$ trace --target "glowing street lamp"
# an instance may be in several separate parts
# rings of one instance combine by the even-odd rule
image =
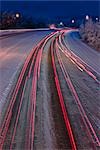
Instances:
[[[98,19],[100,18],[96,17],[96,21],[100,20]]]
[[[60,26],[63,26],[63,22],[60,22]]]
[[[89,20],[89,16],[87,14],[86,16],[86,20]]]
[[[17,18],[21,17],[20,16],[19,12],[18,14],[17,12],[15,16],[17,17],[15,18]]]
[[[74,19],[70,22],[75,23],[75,20]]]

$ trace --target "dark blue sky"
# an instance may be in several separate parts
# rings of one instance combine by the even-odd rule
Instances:
[[[1,9],[2,11],[6,11],[19,12],[26,15],[27,16],[31,16],[37,18],[44,18],[51,19],[60,18],[64,18],[81,17],[86,15],[87,14],[91,16],[98,16],[99,14],[99,1],[23,1],[25,0],[21,1],[17,0],[15,1],[2,1],[1,4]]]

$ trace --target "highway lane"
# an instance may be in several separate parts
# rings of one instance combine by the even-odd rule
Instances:
[[[90,132],[89,135],[93,141],[92,143],[95,143],[96,140],[97,145],[100,146],[100,141],[99,139],[100,137],[98,133],[99,133],[99,128],[100,124],[98,120],[99,120],[100,116],[99,109],[100,111],[99,98],[99,86],[98,82],[94,82],[94,79],[90,78],[89,75],[90,74],[87,74],[79,68],[78,67],[79,66],[75,65],[75,62],[70,60],[70,62],[66,62],[67,60],[68,59],[73,57],[69,57],[69,50],[66,49],[65,50],[61,43],[61,39],[59,37],[57,40],[59,44],[55,44],[58,45],[59,50],[63,52],[61,55],[62,57],[62,62],[60,56],[58,52],[59,63],[63,72],[67,84],[72,92],[74,96],[74,100],[77,101],[78,107],[80,107],[79,110],[85,126],[86,126],[88,132],[88,128],[92,133],[92,137]],[[65,89],[65,94],[62,95],[65,95],[64,99],[67,99],[67,106],[68,104],[68,99],[70,99],[70,103],[73,98],[70,98],[70,95],[68,95],[68,91],[66,91],[67,86],[63,88],[64,84],[63,82],[62,87],[62,93]],[[81,149],[88,149],[88,143],[85,142],[89,140],[83,140],[83,142],[79,142],[80,140],[78,140],[79,144],[80,146],[84,145],[85,146],[78,148]],[[81,137],[81,133],[84,133],[83,131],[81,132],[81,130],[78,130],[79,135],[80,139],[82,139]],[[73,126],[76,121],[76,117],[77,118],[75,115],[75,121],[71,121],[73,122],[72,125]],[[72,103],[73,104],[72,102],[67,108],[68,110],[70,106],[72,107]],[[76,129],[78,125],[78,129],[79,129],[79,123],[77,123]],[[65,60],[62,54],[63,54],[66,56]],[[67,112],[71,113],[71,109]],[[72,108],[72,113],[73,111],[74,113],[74,109]],[[61,73],[61,71],[58,71],[58,73]],[[63,81],[64,83],[64,79],[60,79]],[[73,64],[73,66],[69,66],[72,64]],[[75,67],[76,67],[75,71],[74,68],[72,68]],[[75,131],[75,127],[74,126],[74,131]],[[75,137],[77,134],[75,133]],[[76,73],[80,72],[79,73],[79,74]],[[75,105],[75,104],[73,105],[74,107]],[[57,45],[56,48],[57,50]],[[88,117],[85,116],[87,115]],[[80,123],[80,118],[79,121]],[[62,46],[63,48],[61,48]],[[85,121],[84,119],[85,117]],[[85,135],[84,137],[86,137]],[[58,63],[57,64],[58,66]]]
[[[71,149],[71,146],[73,150],[80,149],[95,149],[98,145],[100,148],[99,129],[99,115],[94,111],[97,110],[97,113],[100,107],[99,103],[98,90],[98,83],[92,78],[84,71],[80,71],[79,66],[73,61],[68,52],[64,45],[63,38],[63,32],[67,32],[63,30],[60,32],[55,32],[55,36],[50,39],[43,40],[43,43],[37,44],[36,48],[32,50],[23,66],[22,70],[18,78],[12,94],[9,100],[9,97],[7,102],[9,103],[6,111],[2,110],[2,117],[0,134],[1,140],[2,145],[4,149],[8,148],[13,149],[22,149],[22,147],[26,149],[44,149],[50,147],[50,149]],[[5,53],[1,53],[6,62],[6,55],[8,56],[12,54],[14,49],[6,49],[6,51],[4,47]],[[20,63],[18,67],[14,73],[16,74],[17,69],[19,68],[22,63],[21,60],[24,61],[25,57],[22,50],[21,56],[23,56],[23,60],[19,54],[19,57],[11,61],[17,60],[19,58]],[[32,35],[29,34],[23,44],[19,42],[21,44],[27,45],[26,41],[31,38]],[[18,56],[16,52],[19,50],[15,50],[14,53]],[[25,54],[30,53],[26,50]],[[3,61],[2,56],[0,61]],[[21,39],[23,39],[22,36],[21,34]],[[12,63],[12,68],[14,68],[13,65]]]
[[[23,63],[25,59],[34,46],[45,36],[51,32],[49,31],[35,31],[31,32],[28,32],[20,34],[17,34],[13,36],[11,36],[4,38],[0,39],[0,72],[0,111],[1,111],[6,101],[7,94],[8,94],[10,90],[13,83],[15,77],[19,69]]]
[[[96,73],[100,75],[100,64],[99,66],[100,62],[100,54],[96,51],[94,50],[90,47],[84,43],[80,41],[82,40],[79,39],[78,33],[75,31],[68,31],[65,37],[65,41],[67,45],[67,47],[71,50],[78,56],[86,63],[90,66],[91,66],[93,70],[95,70]]]
[[[21,72],[19,76],[15,87],[13,92],[11,96],[10,102],[8,106],[3,120],[2,120],[0,132],[1,141],[1,145],[0,149],[34,149],[44,149],[50,147],[50,149],[71,149],[71,144],[69,140],[70,136],[68,138],[67,129],[65,123],[61,108],[59,104],[59,98],[56,91],[55,84],[52,67],[50,51],[51,46],[50,48],[51,39],[48,38],[55,38],[54,35],[58,34],[55,32],[50,37],[50,35],[44,39],[43,39],[42,43],[38,43],[38,44],[35,49],[33,49],[26,60],[24,64]],[[63,113],[66,115],[66,114],[65,110]],[[67,119],[65,115],[65,119],[69,120]],[[40,64],[41,66],[41,71],[40,68]],[[52,82],[51,80],[52,77]]]

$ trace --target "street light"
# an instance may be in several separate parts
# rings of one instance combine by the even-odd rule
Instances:
[[[87,14],[86,16],[86,20],[89,20],[89,16]]]
[[[75,20],[74,19],[70,22],[75,23]]]
[[[60,25],[63,26],[63,22],[60,22]]]
[[[100,20],[98,19],[100,18],[96,17],[96,21]]]
[[[15,18],[17,18],[21,17],[20,16],[19,12],[18,14],[17,12],[15,16],[17,17]]]

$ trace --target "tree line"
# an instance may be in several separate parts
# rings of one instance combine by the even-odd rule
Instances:
[[[0,29],[12,29],[23,28],[27,28],[25,29],[29,28],[27,29],[36,28],[42,28],[46,27],[46,23],[41,19],[36,20],[36,19],[31,18],[33,17],[28,17],[22,16],[19,12],[19,17],[16,17],[16,14],[12,13],[5,12],[1,12],[0,15]]]

